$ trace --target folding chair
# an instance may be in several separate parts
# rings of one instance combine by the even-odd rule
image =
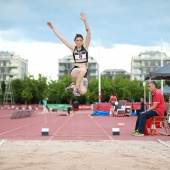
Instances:
[[[163,126],[164,124],[165,133],[158,133],[160,134],[168,136],[170,136],[170,113],[167,113],[167,116],[164,116],[164,120],[163,123],[164,123]]]
[[[127,100],[119,100],[118,105],[117,111],[117,115],[115,116],[121,117],[126,116],[126,106]]]
[[[163,128],[165,129],[165,133],[160,132],[162,133],[158,133],[160,134],[170,136],[170,113],[169,113],[165,116],[155,116],[151,118],[150,129],[150,133],[148,134],[154,135],[154,129],[159,128]]]

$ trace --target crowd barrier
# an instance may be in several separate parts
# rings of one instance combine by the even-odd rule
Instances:
[[[22,104],[18,105],[20,104],[0,104],[0,110],[43,110],[43,105],[41,104],[30,104],[26,105]],[[67,110],[67,109],[69,105],[67,104],[48,104],[48,107],[53,110]],[[90,104],[79,104],[79,106],[78,110],[92,110],[92,105]]]
[[[40,104],[30,104],[32,105],[28,104],[30,105],[22,104],[18,105],[20,104],[1,104],[0,107],[1,110],[43,110],[43,106]]]
[[[43,110],[43,105],[41,104],[10,104],[6,105],[8,104],[0,104],[0,109],[3,110],[3,109],[8,110],[8,109],[13,110]],[[110,108],[111,104],[109,103],[98,103],[94,104],[79,104],[79,106],[78,110],[93,110],[93,111],[97,110],[101,110],[110,111]],[[69,105],[67,104],[48,104],[48,107],[55,110],[67,110],[67,109]],[[140,102],[128,102],[127,101],[126,106],[128,106],[132,109],[130,110],[135,110],[140,108],[141,106]],[[146,103],[147,108],[149,107],[149,103]]]
[[[98,103],[94,105],[93,104],[93,108],[94,112],[96,110],[101,110],[110,111],[111,104],[109,103]],[[140,102],[135,103],[129,102],[128,103],[127,101],[126,106],[130,106],[131,110],[135,110],[140,108],[141,106]]]

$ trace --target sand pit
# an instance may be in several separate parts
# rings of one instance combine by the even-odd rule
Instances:
[[[163,142],[167,145],[162,144],[158,141],[121,141],[117,140],[109,141],[55,141],[51,140],[47,141],[11,141],[7,140],[2,144],[0,146],[0,169],[3,170],[57,170],[55,169],[64,170],[111,170],[115,169],[120,170],[137,170],[135,169],[142,170],[148,169],[147,170],[153,169],[156,170],[170,170],[170,146],[170,141]]]

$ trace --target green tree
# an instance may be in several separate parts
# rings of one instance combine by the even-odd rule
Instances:
[[[37,90],[35,89],[37,89],[36,86],[34,79],[34,75],[33,77],[32,75],[27,77],[23,80],[23,87],[22,91],[21,96],[24,101],[24,103],[29,103],[27,102],[31,103],[34,103],[35,100],[32,100],[34,96],[35,95]]]
[[[57,103],[57,96],[56,98],[57,90],[57,81],[55,81],[51,80],[48,84],[48,90],[47,94],[49,95],[47,95],[49,99],[48,102],[49,103],[53,103],[53,104]]]
[[[0,104],[4,103],[3,102],[4,96],[2,90],[0,88]]]
[[[114,92],[115,92],[115,90],[112,83],[114,81],[109,78],[104,78],[102,75],[101,77],[101,84],[102,98],[102,102],[108,102],[110,98],[111,93]]]
[[[85,95],[86,97],[86,101],[83,102],[88,104],[89,103],[93,103],[98,102],[98,79],[90,79],[88,83],[88,89]]]
[[[40,103],[40,102],[43,98],[48,97],[49,99],[48,103],[70,103],[76,100],[81,104],[89,104],[93,103],[98,102],[98,79],[89,79],[88,85],[88,89],[86,94],[79,97],[75,97],[72,92],[72,90],[67,92],[65,92],[65,88],[73,82],[76,81],[69,76],[70,75],[65,75],[60,79],[58,81],[50,80],[50,82],[47,82],[47,77],[43,76],[39,73],[38,79],[35,79],[33,75],[31,75],[27,77],[23,80],[19,79],[15,79],[11,81],[11,85],[16,103]],[[126,100],[131,101],[132,97],[136,100],[134,101],[139,101],[142,96],[143,98],[144,91],[143,84],[136,80],[131,81],[127,79],[124,78],[124,74],[120,76],[116,76],[114,80],[112,80],[109,78],[105,78],[101,75],[101,84],[102,98],[102,102],[108,102],[110,97],[111,92],[114,92],[118,99],[119,100]],[[148,94],[147,87],[146,89],[146,94]],[[146,95],[146,96],[148,100],[148,95]]]
[[[48,90],[47,77],[43,76],[40,74],[39,73],[38,78],[37,80],[34,80],[36,93],[35,92],[36,96],[34,96],[36,100],[37,104],[38,102],[40,103],[42,99],[46,97],[47,95],[48,97]]]
[[[17,79],[13,79],[11,82],[11,86],[13,93],[14,99],[16,104],[23,103],[24,101],[22,98],[21,94],[23,90],[23,83],[24,81],[18,78]]]
[[[4,94],[6,89],[6,85],[4,81],[2,81],[1,85],[2,93]]]
[[[113,86],[115,94],[116,95],[118,100],[130,100],[131,96],[130,83],[131,82],[127,79],[124,79],[124,75],[120,75],[122,76],[116,76],[113,82]]]
[[[29,104],[27,103],[31,101],[29,100],[31,100],[33,96],[30,90],[31,89],[27,87],[22,91],[21,95],[24,100],[25,100],[25,104]]]
[[[144,97],[144,91],[143,84],[136,80],[136,79],[132,81],[131,81],[130,85],[131,95],[134,99],[134,101],[138,101],[139,102],[141,97]]]

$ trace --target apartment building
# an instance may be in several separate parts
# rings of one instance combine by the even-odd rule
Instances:
[[[137,56],[133,56],[131,62],[131,80],[134,80],[135,78],[139,81],[143,81],[146,74],[147,74],[161,67],[161,59],[164,65],[170,62],[170,57],[165,54],[166,53],[162,53],[159,51],[144,51],[146,52],[142,52]]]
[[[69,56],[66,56],[58,60],[58,77],[59,79],[65,75],[65,74],[70,75],[70,72],[72,68],[73,68],[75,64],[73,58],[73,56],[71,55],[67,55]],[[88,59],[88,78],[98,78],[98,64],[97,62],[93,57],[89,56]]]
[[[14,52],[0,51],[0,84],[3,81],[7,82],[8,81],[13,78],[13,79],[18,78],[24,79],[27,75],[28,77],[28,62],[27,60],[22,58],[18,55],[17,54],[16,56]]]
[[[128,73],[123,69],[106,69],[100,74],[106,78],[110,78],[110,79],[114,80],[115,76],[125,75],[124,76],[125,78],[130,79],[130,74]]]

